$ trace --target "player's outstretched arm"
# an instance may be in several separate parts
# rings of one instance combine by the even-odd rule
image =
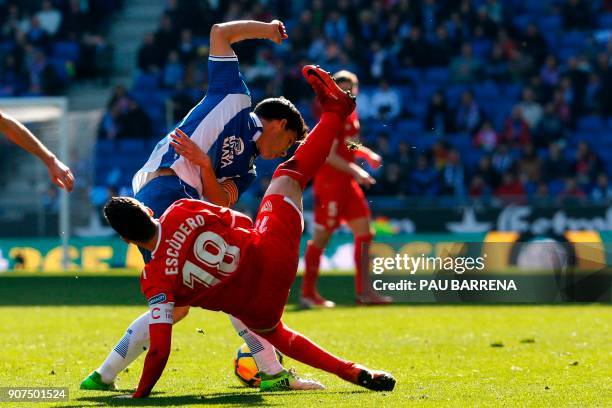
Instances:
[[[144,367],[138,388],[132,398],[143,398],[149,396],[154,386],[161,376],[168,360],[171,349],[172,323],[165,323],[163,324],[150,324],[149,328],[150,334],[150,347],[145,359]]]
[[[44,163],[48,170],[51,181],[58,186],[68,191],[72,191],[74,180],[72,173],[68,167],[63,163],[38,140],[25,126],[15,119],[8,115],[0,113],[0,132],[6,135],[11,141],[37,157]]]
[[[352,163],[346,160],[336,153],[336,149],[338,145],[338,141],[334,141],[327,160],[327,163],[338,170],[339,170],[350,175],[362,186],[369,187],[376,182],[369,173],[360,167],[356,163]]]
[[[375,169],[379,167],[382,163],[382,157],[370,149],[363,145],[360,145],[358,149],[355,152],[356,156],[365,159],[371,167]]]
[[[251,20],[240,20],[230,22],[217,24],[213,25],[210,34],[210,55],[215,56],[233,56],[234,54],[231,44],[244,40],[251,39],[267,39],[279,44],[288,37],[283,23],[278,20],[274,20],[268,23]]]

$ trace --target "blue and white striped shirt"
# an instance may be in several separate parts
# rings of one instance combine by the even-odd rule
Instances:
[[[246,190],[256,176],[254,161],[258,153],[255,143],[262,131],[262,124],[258,117],[250,112],[251,104],[250,93],[239,70],[238,60],[236,56],[218,57],[209,55],[209,85],[206,95],[185,117],[177,126],[210,157],[218,182],[230,179],[236,184],[239,194]],[[170,144],[171,138],[169,133],[157,144],[145,165],[136,173],[132,181],[134,195],[151,179],[150,173],[162,168],[171,168],[181,180],[193,187],[202,195],[202,186],[199,167],[177,154]]]

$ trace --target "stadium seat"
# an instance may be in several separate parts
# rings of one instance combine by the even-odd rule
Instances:
[[[562,29],[562,23],[560,15],[547,15],[545,16],[541,16],[537,21],[540,31],[545,35],[549,32],[556,33]]]
[[[132,87],[132,91],[148,91],[155,90],[159,88],[160,80],[159,76],[154,74],[150,74],[141,72],[141,73],[137,74]]]
[[[600,131],[604,131],[606,126],[604,121],[600,117],[596,116],[586,116],[588,117],[583,117],[578,120],[577,127],[578,132],[583,133],[591,132],[592,133],[600,133]]]
[[[114,140],[104,139],[98,139],[95,148],[96,154],[103,157],[107,157],[111,155],[116,154],[116,148]]]
[[[74,62],[78,60],[79,56],[79,51],[80,47],[77,42],[69,41],[62,41],[53,43],[52,48],[52,56],[59,59],[68,60]]]
[[[130,155],[137,155],[145,150],[145,141],[142,139],[131,138],[129,139],[118,140],[118,151],[123,154]]]
[[[68,66],[66,65],[70,63],[70,61],[59,58],[53,57],[48,60],[48,62],[54,69],[59,79],[63,82],[67,82],[69,78]]]
[[[580,49],[586,44],[587,36],[586,34],[580,31],[570,31],[564,33],[561,38],[561,46],[566,49]]]
[[[598,25],[600,28],[609,30],[612,26],[612,12],[607,12],[609,13],[602,13],[598,18]]]
[[[421,80],[421,71],[416,68],[398,68],[393,71],[393,79],[400,82],[409,82],[415,84],[419,84]]]
[[[431,83],[434,83],[440,85],[448,82],[449,78],[449,69],[445,67],[434,67],[428,69],[424,71],[425,80]]]
[[[558,179],[557,180],[553,180],[548,183],[548,187],[549,193],[552,196],[556,196],[558,195],[564,190],[565,184],[564,180]]]

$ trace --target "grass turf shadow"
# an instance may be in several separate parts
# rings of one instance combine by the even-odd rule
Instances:
[[[118,305],[126,306],[133,305],[146,305],[145,300],[140,290],[139,277],[135,276],[84,276],[77,278],[73,276],[2,276],[0,280],[0,306],[59,306],[64,305],[73,306]],[[319,289],[323,295],[332,299],[340,305],[354,305],[354,281],[352,275],[332,275],[319,278]],[[297,304],[300,292],[301,277],[298,277],[292,288],[289,303]]]

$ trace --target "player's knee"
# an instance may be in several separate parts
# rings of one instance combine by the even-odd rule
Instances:
[[[184,307],[176,307],[174,310],[174,323],[177,323],[188,315],[190,309],[189,305]]]
[[[313,236],[311,241],[314,246],[320,249],[326,248],[332,234],[323,227],[317,226],[315,228]]]

